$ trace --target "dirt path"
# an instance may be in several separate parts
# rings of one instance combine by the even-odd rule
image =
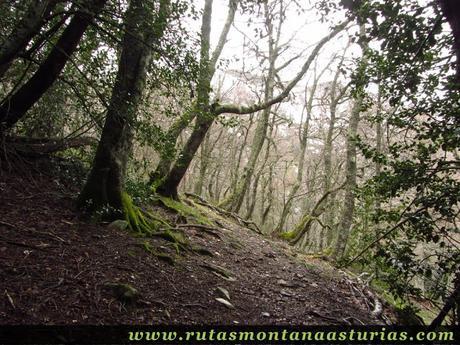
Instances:
[[[202,253],[181,253],[173,266],[168,260],[148,253],[142,245],[146,239],[134,237],[124,231],[111,229],[82,220],[73,207],[74,187],[71,182],[64,183],[54,176],[47,176],[36,173],[27,179],[3,172],[0,176],[0,324],[172,324],[375,324],[384,322],[371,317],[371,306],[364,295],[355,289],[339,274],[324,263],[307,261],[293,257],[292,250],[281,242],[269,240],[228,220],[219,219],[219,231],[210,231],[197,227],[182,227],[190,242]],[[175,251],[171,244],[161,239],[148,239],[150,247],[174,257]],[[139,293],[133,302],[121,296],[117,290],[124,285],[135,288]],[[222,298],[231,302],[228,306],[215,298]]]

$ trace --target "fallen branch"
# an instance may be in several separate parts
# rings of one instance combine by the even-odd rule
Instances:
[[[13,151],[22,156],[33,157],[38,157],[51,154],[71,148],[75,148],[94,145],[97,145],[97,140],[91,137],[78,137],[65,139],[53,138],[34,138],[22,137],[16,136],[18,137],[6,137],[4,142],[5,148],[9,151]]]
[[[219,229],[209,226],[198,224],[179,224],[175,226],[178,228],[185,228],[189,227],[196,228],[200,229],[209,234],[220,239],[221,237],[218,232],[220,230]]]
[[[38,247],[39,246],[30,245],[23,243],[13,241],[0,237],[0,241],[4,242],[4,243],[20,247],[42,251],[46,251],[45,252],[47,251],[42,248]]]

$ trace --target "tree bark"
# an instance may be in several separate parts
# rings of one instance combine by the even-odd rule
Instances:
[[[282,212],[278,223],[274,231],[278,236],[283,230],[284,225],[290,213],[294,199],[302,183],[304,174],[305,156],[308,138],[311,114],[313,107],[314,99],[320,78],[327,68],[325,68],[316,76],[316,66],[315,68],[315,77],[308,97],[304,108],[306,112],[306,117],[305,121],[301,127],[299,135],[300,149],[298,160],[297,173],[296,180],[290,191],[285,203],[284,203]],[[305,91],[306,97],[308,93],[308,86]]]
[[[42,96],[56,80],[64,68],[70,57],[77,48],[78,44],[87,28],[96,14],[101,11],[107,0],[96,0],[90,1],[88,0],[82,3],[82,8],[75,14],[48,56],[35,73],[20,89],[0,105],[0,132],[5,129],[13,127],[24,115]]]
[[[339,88],[339,79],[347,48],[344,52],[337,68],[337,70],[332,83],[330,93],[330,104],[329,106],[330,118],[327,135],[324,148],[324,164],[323,187],[323,192],[325,193],[332,188],[332,157],[333,141],[336,119],[337,108],[339,104],[346,92],[347,87]],[[330,245],[333,239],[334,234],[333,227],[333,223],[335,216],[332,204],[335,201],[329,196],[326,201],[326,210],[323,215],[323,221],[326,226],[326,236],[322,236],[323,242],[326,242],[326,245]]]
[[[364,100],[364,87],[359,79],[355,99],[351,113],[347,135],[346,162],[346,168],[345,193],[342,212],[338,230],[338,236],[335,248],[332,256],[337,260],[341,259],[344,255],[349,236],[354,214],[355,206],[355,190],[357,186],[357,152],[355,139],[357,135],[358,127],[359,122]],[[361,78],[367,64],[367,58],[366,54],[368,48],[365,36],[365,29],[363,24],[360,29],[361,42],[361,47],[363,55],[362,59],[358,68],[360,69],[358,78]]]
[[[156,19],[153,12],[153,1],[140,1],[132,0],[129,5],[125,20],[125,30],[116,81],[112,93],[111,100],[101,138],[97,149],[92,168],[86,183],[77,201],[80,207],[91,213],[104,209],[109,208],[108,217],[114,218],[123,214],[123,192],[126,167],[131,149],[133,133],[132,128],[145,85],[145,81],[152,56],[151,46],[156,45],[161,38],[167,25],[169,14],[170,0],[161,0]]]
[[[449,23],[453,33],[454,38],[454,42],[453,49],[456,55],[457,60],[456,67],[456,76],[455,80],[456,84],[455,89],[460,89],[460,2],[457,0],[437,0],[443,14]]]
[[[175,149],[179,137],[183,131],[194,119],[196,114],[193,112],[188,111],[177,119],[171,126],[168,130],[166,135],[166,139],[168,147],[162,152],[160,152],[160,159],[154,172],[151,173],[149,183],[153,184],[157,181],[159,181],[167,175],[171,168],[171,166],[174,162],[175,153]]]
[[[0,80],[9,68],[13,61],[23,49],[25,49],[32,38],[39,33],[46,20],[46,19],[58,2],[57,0],[33,0],[23,17],[17,24],[13,30],[5,39],[0,48]]]
[[[254,122],[254,114],[251,114],[249,119],[249,123],[245,129],[245,131],[243,141],[239,149],[235,147],[235,152],[234,156],[236,156],[236,151],[238,151],[237,159],[234,166],[232,173],[231,171],[231,176],[230,193],[234,193],[236,189],[238,182],[239,176],[239,172],[241,164],[243,153],[247,143],[249,134],[251,129]]]
[[[267,164],[270,155],[270,151],[273,138],[273,132],[275,124],[274,125],[275,119],[274,115],[270,124],[270,130],[267,137],[265,154],[263,160],[262,164],[254,179],[252,189],[252,196],[250,199],[248,196],[248,201],[249,203],[245,217],[247,219],[251,219],[254,211],[257,200],[257,194],[259,182],[263,172]]]
[[[191,135],[173,166],[167,175],[159,185],[156,190],[161,195],[178,199],[178,187],[186,173],[194,157],[196,152],[204,139],[215,118],[215,112],[214,105],[210,105],[210,100],[211,80],[215,72],[216,64],[223,49],[225,42],[236,12],[238,1],[234,0],[229,0],[229,12],[217,46],[211,58],[210,55],[210,41],[212,10],[213,0],[206,0],[202,18],[201,35],[200,60],[200,70],[197,91],[197,100],[195,105],[196,121]]]
[[[457,313],[460,306],[460,268],[458,268],[454,280],[454,288],[453,292],[449,295],[439,313],[431,323],[429,327],[431,329],[435,329],[440,326],[449,312],[457,305]],[[460,315],[457,315],[456,326],[460,325]]]
[[[299,244],[304,236],[308,234],[312,226],[315,221],[319,221],[319,218],[323,213],[325,209],[325,202],[330,194],[334,194],[338,192],[345,185],[343,185],[335,189],[330,190],[323,194],[323,195],[315,204],[312,209],[308,214],[304,215],[301,221],[293,232],[289,241],[291,245],[295,245]]]

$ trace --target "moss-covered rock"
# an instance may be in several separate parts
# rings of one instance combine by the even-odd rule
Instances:
[[[137,301],[140,297],[140,294],[137,289],[128,284],[122,283],[107,283],[106,282],[105,287],[110,289],[118,300],[121,302],[126,303],[133,303]]]

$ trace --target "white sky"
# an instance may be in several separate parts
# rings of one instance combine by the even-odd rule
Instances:
[[[285,43],[293,36],[290,47],[281,57],[276,65],[280,65],[288,59],[311,47],[304,52],[302,57],[296,60],[280,73],[281,81],[288,82],[298,73],[314,46],[313,45],[329,33],[331,23],[321,23],[319,17],[314,9],[299,15],[296,11],[297,6],[293,3],[287,15],[287,19],[283,24],[281,43]],[[247,70],[249,66],[258,67],[260,62],[243,49],[244,36],[241,31],[251,40],[258,45],[259,49],[264,52],[268,50],[266,40],[258,38],[254,31],[255,26],[264,30],[264,24],[255,24],[263,22],[263,18],[253,16],[252,21],[257,22],[248,27],[247,25],[249,18],[248,14],[243,15],[238,11],[236,15],[234,25],[229,32],[228,39],[220,59],[229,60],[228,66],[223,70],[243,70],[243,61]],[[227,15],[228,0],[214,0],[211,39],[212,48],[216,45]],[[318,60],[318,69],[321,70],[330,60],[334,54],[341,54],[348,41],[347,33],[342,33],[328,43],[322,50]],[[281,107],[290,115],[297,123],[300,119],[302,106],[291,101]],[[294,92],[299,95],[295,102],[303,102],[303,95],[310,72],[306,76],[297,86]],[[234,81],[227,74],[223,88],[230,88]],[[322,81],[331,81],[334,70],[323,75]],[[316,1],[303,1],[306,8],[313,8]],[[222,73],[222,69],[216,75],[213,81],[214,88],[216,88],[218,80]],[[350,56],[359,54],[359,49],[352,47],[349,51]],[[204,0],[197,0],[197,9],[203,9]],[[336,17],[334,23],[340,23],[344,18]],[[262,76],[262,70],[257,68],[254,73]],[[197,32],[201,23],[195,23]]]

